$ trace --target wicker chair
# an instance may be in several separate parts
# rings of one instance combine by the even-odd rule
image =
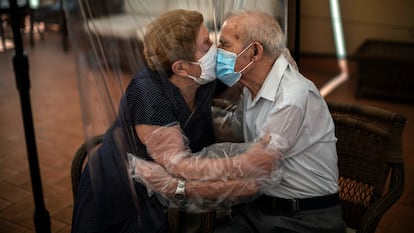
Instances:
[[[339,181],[339,188],[343,217],[348,228],[352,228],[358,233],[367,233],[374,232],[382,216],[401,196],[404,188],[404,164],[402,154],[402,135],[406,120],[404,116],[381,109],[367,106],[329,102],[328,105],[336,127],[338,162],[340,176]]]
[[[93,137],[88,140],[81,145],[76,152],[74,157],[72,160],[71,169],[71,173],[72,189],[74,200],[76,199],[76,195],[84,163],[91,148],[93,148],[101,143],[103,139],[103,135],[99,135],[94,137]]]
[[[337,142],[338,162],[340,176],[339,181],[339,188],[343,217],[349,231],[355,231],[359,233],[367,233],[374,232],[382,216],[399,198],[402,194],[404,186],[404,166],[402,154],[402,135],[406,120],[404,116],[377,108],[362,105],[328,102],[328,106],[335,122]],[[213,110],[215,117],[220,115],[222,111],[233,111],[235,106],[222,99],[215,99],[213,103]],[[217,134],[223,134],[220,127],[216,127]],[[225,135],[226,141],[229,136]]]

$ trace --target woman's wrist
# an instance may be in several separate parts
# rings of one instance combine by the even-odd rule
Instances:
[[[242,155],[235,156],[231,158],[232,160],[231,166],[233,166],[227,170],[229,171],[233,171],[229,175],[230,178],[242,178],[243,176],[243,164],[244,154],[240,154]]]
[[[176,178],[177,183],[176,188],[174,194],[175,198],[180,199],[184,199],[186,196],[186,180],[182,178]]]

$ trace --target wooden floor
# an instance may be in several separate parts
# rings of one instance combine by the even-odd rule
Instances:
[[[29,48],[28,38],[24,37],[30,65],[30,75],[31,87],[30,91],[35,132],[45,203],[51,217],[51,228],[54,233],[70,233],[73,202],[71,189],[70,172],[71,160],[78,146],[83,142],[84,138],[74,59],[72,52],[64,53],[59,38],[57,34],[49,33],[44,41],[36,40],[36,48]],[[19,94],[17,90],[12,64],[13,49],[0,52],[0,210],[0,233],[30,233],[35,232],[33,221],[34,207],[25,141],[21,113]],[[387,101],[354,98],[357,76],[355,63],[351,62],[351,71],[349,80],[325,98],[329,100],[365,104],[379,107],[400,113],[407,117],[407,123],[404,134],[404,146],[403,151],[405,160],[406,184],[403,195],[396,205],[389,210],[381,221],[376,232],[381,233],[411,233],[414,226],[414,105]],[[301,61],[300,67],[303,73],[320,87],[328,80],[338,73],[336,59],[305,56]]]

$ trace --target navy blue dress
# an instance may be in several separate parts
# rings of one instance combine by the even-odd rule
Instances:
[[[112,127],[107,130],[102,144],[95,154],[89,157],[87,165],[82,174],[74,207],[72,225],[72,233],[102,232],[115,233],[135,233],[168,232],[167,208],[160,203],[156,197],[147,195],[146,187],[129,178],[127,166],[127,151],[145,159],[152,160],[145,148],[135,133],[134,126],[138,124],[165,125],[175,122],[179,123],[184,133],[190,140],[190,149],[195,152],[215,142],[214,130],[211,113],[211,100],[214,94],[215,82],[201,86],[196,92],[196,110],[192,113],[186,104],[178,89],[164,77],[147,68],[134,77],[121,100],[118,116]]]

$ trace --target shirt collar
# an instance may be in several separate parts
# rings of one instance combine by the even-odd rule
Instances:
[[[278,88],[284,73],[289,64],[283,55],[281,54],[277,59],[272,67],[272,68],[266,78],[261,88],[257,94],[255,99],[252,102],[253,106],[261,97],[270,101],[274,101]]]

